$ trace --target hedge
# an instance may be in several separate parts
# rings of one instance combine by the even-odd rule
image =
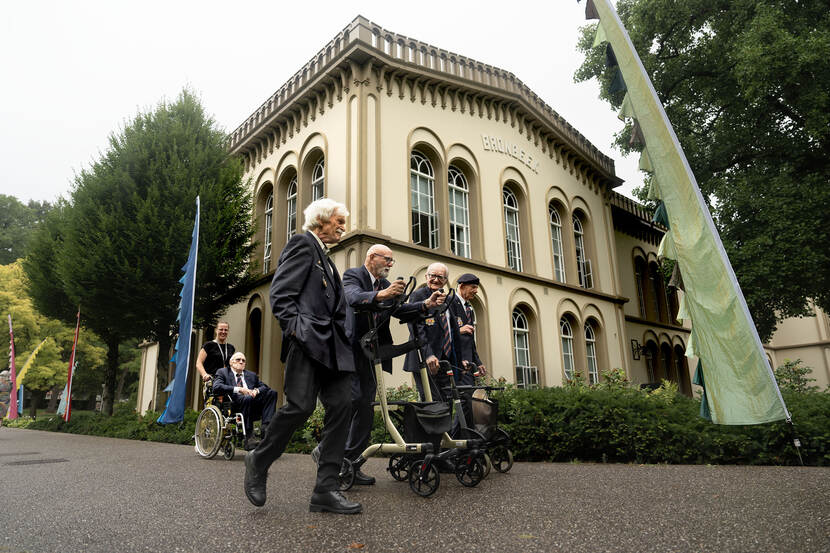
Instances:
[[[784,422],[744,426],[715,425],[698,417],[700,401],[680,395],[670,386],[647,392],[622,385],[600,385],[595,387],[572,386],[525,390],[509,387],[492,395],[499,403],[499,425],[512,436],[515,459],[523,461],[658,463],[683,464],[733,464],[800,465],[798,454],[793,446],[791,428]],[[187,410],[182,424],[162,425],[155,422],[160,413],[149,412],[143,417],[136,415],[129,406],[120,405],[111,417],[87,412],[76,412],[68,424],[58,417],[4,421],[4,425],[34,429],[183,444],[192,444],[197,411]],[[830,466],[830,393],[815,392],[797,393],[783,390],[784,399],[793,416],[795,434],[801,441],[801,456],[805,465]],[[287,452],[309,452],[320,438],[324,413],[318,408],[302,429],[296,432],[287,448]],[[381,417],[377,413],[372,436],[372,442],[389,441]],[[390,399],[414,399],[416,393],[408,388],[389,389]]]

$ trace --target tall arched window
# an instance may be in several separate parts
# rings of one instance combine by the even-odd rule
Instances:
[[[522,388],[533,388],[538,387],[538,373],[536,367],[531,366],[529,327],[527,318],[519,308],[515,308],[512,313],[513,333],[514,357],[516,369],[516,379],[517,387]]]
[[[311,184],[311,200],[312,202],[324,197],[325,195],[324,168],[324,158],[321,158],[315,165],[312,171]]]
[[[586,257],[584,241],[584,231],[582,223],[578,216],[574,214],[573,219],[574,236],[579,284],[582,288],[593,288],[592,278],[591,263]]]
[[[518,271],[522,270],[521,244],[519,222],[519,205],[515,195],[509,188],[503,187],[503,201],[505,224],[506,237],[507,257],[508,266],[512,269]]]
[[[286,237],[287,240],[291,238],[296,233],[297,219],[297,178],[295,174],[292,178],[287,188],[286,195],[287,230]]]
[[[645,291],[645,263],[642,257],[636,257],[634,262],[635,276],[635,282],[637,290],[638,302],[640,316],[643,318],[647,318],[646,304],[645,299],[646,294]]]
[[[677,381],[676,375],[674,373],[674,366],[672,362],[672,355],[671,346],[667,344],[662,344],[660,350],[660,363],[664,379],[675,382]]]
[[[654,316],[653,321],[659,321],[664,320],[664,314],[665,296],[663,284],[662,274],[656,262],[649,265],[649,281],[652,294],[651,295],[653,314]],[[660,300],[662,296],[663,301]]]
[[[272,190],[267,200],[265,208],[264,217],[265,215],[264,254],[263,266],[265,274],[269,272],[271,267],[272,245],[273,212],[273,205],[274,199]]]
[[[558,211],[552,202],[549,205],[549,219],[552,243],[554,272],[555,279],[560,282],[565,282],[565,275],[561,220]]]
[[[412,151],[410,160],[411,208],[412,239],[414,243],[431,248],[437,248],[439,244],[438,237],[438,221],[434,199],[434,171],[432,165],[424,155],[416,151]]]
[[[563,359],[563,366],[565,378],[568,380],[573,380],[574,376],[574,358],[573,335],[571,326],[567,318],[564,317],[560,319],[560,331]]]
[[[469,188],[464,174],[457,167],[450,165],[448,172],[450,239],[451,249],[455,255],[470,258],[470,233],[469,210]]]
[[[590,384],[595,384],[599,382],[598,366],[597,362],[596,333],[591,322],[585,324],[585,335],[586,347],[587,367],[588,375]]]

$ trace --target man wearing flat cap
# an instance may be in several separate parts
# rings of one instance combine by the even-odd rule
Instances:
[[[464,273],[458,279],[457,293],[449,309],[456,321],[459,331],[459,338],[455,348],[460,367],[464,370],[456,377],[459,385],[475,385],[474,373],[479,373],[483,377],[486,373],[486,369],[477,352],[475,336],[475,330],[476,320],[474,311],[470,302],[477,294],[480,282],[478,277],[471,273]]]

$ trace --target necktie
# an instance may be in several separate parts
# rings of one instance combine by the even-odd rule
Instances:
[[[468,324],[472,324],[472,310],[470,302],[466,302],[465,305],[465,309],[467,321]]]
[[[443,332],[442,350],[444,358],[445,359],[449,360],[451,355],[451,341],[449,324],[447,318],[446,313],[440,314],[441,325]]]
[[[242,375],[238,373],[236,375],[236,383],[237,387],[243,388]]]

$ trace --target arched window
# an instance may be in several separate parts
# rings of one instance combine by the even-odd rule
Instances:
[[[264,215],[265,217],[264,252],[263,266],[265,274],[269,272],[271,267],[272,245],[273,212],[273,205],[274,199],[272,190],[267,200]]]
[[[297,178],[295,174],[292,178],[287,188],[286,195],[287,230],[286,237],[287,240],[291,238],[296,233],[297,219]]]
[[[505,224],[506,237],[507,257],[508,266],[512,269],[518,271],[522,271],[522,265],[521,244],[519,222],[519,205],[515,195],[509,188],[503,187],[503,201]]]
[[[516,379],[517,387],[522,388],[533,388],[538,387],[538,372],[536,367],[531,366],[529,327],[527,318],[519,308],[515,308],[512,313],[513,333],[514,357],[516,369]]]
[[[636,257],[634,262],[635,276],[635,282],[637,290],[638,302],[640,317],[647,318],[647,315],[645,299],[645,263],[642,257]]]
[[[587,259],[586,254],[584,240],[584,231],[582,223],[578,216],[574,214],[573,219],[574,237],[579,285],[584,288],[593,288],[591,262]]]
[[[666,344],[663,344],[660,349],[660,364],[663,375],[663,379],[675,382],[677,381],[676,376],[674,374],[674,367],[672,361],[672,354],[670,345]]]
[[[649,265],[649,280],[652,294],[651,295],[653,313],[655,321],[665,321],[666,301],[665,291],[662,274],[656,262]]]
[[[588,322],[585,326],[585,335],[586,347],[587,367],[588,375],[590,384],[595,384],[599,382],[598,366],[597,361],[596,336],[592,323]]]
[[[469,188],[464,174],[457,167],[450,165],[448,172],[450,242],[452,253],[462,257],[470,258],[470,233],[469,210]]]
[[[571,326],[567,318],[564,317],[560,319],[560,331],[563,359],[563,366],[565,378],[568,380],[574,380],[574,358],[573,335]]]
[[[312,202],[324,197],[325,195],[324,168],[324,158],[321,158],[315,165],[312,171],[311,184],[311,200]]]
[[[552,202],[549,205],[549,219],[552,243],[554,272],[555,279],[560,282],[565,282],[565,276],[561,220],[558,211]]]
[[[434,199],[434,171],[432,165],[424,155],[416,151],[412,151],[410,160],[411,208],[412,239],[414,243],[431,248],[437,248],[439,244],[438,237],[438,222]]]

